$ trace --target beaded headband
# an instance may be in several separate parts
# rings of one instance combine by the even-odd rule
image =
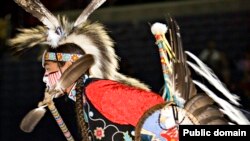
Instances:
[[[47,61],[45,60],[54,61],[60,61],[65,62],[69,61],[74,62],[79,59],[79,58],[83,56],[84,55],[78,54],[76,54],[62,53],[46,52],[44,56],[44,60]]]
[[[74,62],[83,56],[84,55],[78,54],[62,53],[48,52],[44,52],[43,58],[42,61],[42,66],[44,66],[44,62],[47,61],[58,61],[65,62],[69,61]]]

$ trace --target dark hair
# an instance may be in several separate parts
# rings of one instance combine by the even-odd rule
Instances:
[[[84,50],[82,49],[77,45],[73,43],[66,43],[64,44],[63,44],[59,46],[56,48],[51,48],[51,47],[48,49],[46,50],[49,52],[61,53],[65,53],[80,54],[84,54],[82,55],[86,54]],[[65,62],[58,62],[58,65],[61,67],[65,65]]]
[[[56,48],[49,48],[48,51],[51,52],[55,52],[68,53],[83,54],[85,54],[85,51],[83,50],[77,45],[73,43],[66,43],[64,44],[63,44],[59,46]]]

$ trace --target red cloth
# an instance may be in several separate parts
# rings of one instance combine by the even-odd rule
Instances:
[[[164,101],[161,96],[155,93],[146,91],[136,88],[125,85],[114,81],[108,80],[100,80],[90,83],[86,88],[86,95],[91,102],[98,111],[103,114],[106,118],[115,123],[124,124],[130,124],[134,126],[137,124],[140,118],[146,110],[147,110],[153,106],[160,103],[163,103]]]

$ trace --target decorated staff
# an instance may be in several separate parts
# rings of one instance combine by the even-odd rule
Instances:
[[[169,82],[170,79],[169,78],[172,73],[173,75],[173,62],[175,62],[175,55],[170,46],[170,45],[166,39],[165,35],[168,29],[167,30],[167,26],[159,23],[154,23],[156,24],[152,25],[151,30],[154,35],[156,40],[156,44],[157,44],[159,49],[160,59],[162,65],[163,75],[165,83],[163,98],[168,101],[172,101],[173,99],[173,92],[171,89],[173,86],[170,84],[174,82]]]

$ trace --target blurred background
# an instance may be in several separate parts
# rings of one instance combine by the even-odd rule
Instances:
[[[208,66],[212,68],[221,80],[230,91],[240,96],[242,100],[242,109],[250,110],[250,33],[250,0],[132,0],[106,0],[108,1],[90,16],[90,20],[102,22],[109,31],[110,36],[115,40],[115,50],[120,58],[120,70],[121,72],[139,79],[150,85],[153,91],[159,92],[163,84],[163,80],[161,66],[159,59],[158,49],[155,44],[155,40],[150,31],[150,24],[157,22],[161,22],[166,23],[166,17],[170,15],[175,18],[180,26],[184,49],[192,52],[205,62]],[[37,57],[39,50],[35,48],[19,58],[12,55],[11,50],[6,44],[6,39],[14,36],[17,32],[16,28],[27,27],[32,27],[42,23],[26,12],[11,0],[1,0],[0,25],[0,85],[0,104],[1,108],[0,117],[0,141],[35,141],[44,140],[48,141],[54,137],[48,138],[48,136],[54,136],[54,132],[53,128],[58,128],[56,124],[49,125],[38,123],[39,128],[32,133],[28,134],[23,132],[19,129],[19,125],[23,117],[32,109],[36,108],[39,101],[43,98],[44,86],[42,79],[44,72],[40,61]],[[70,20],[74,21],[89,2],[91,0],[40,0],[51,12],[58,14],[63,14],[68,16]],[[52,140],[57,141],[57,139]]]

